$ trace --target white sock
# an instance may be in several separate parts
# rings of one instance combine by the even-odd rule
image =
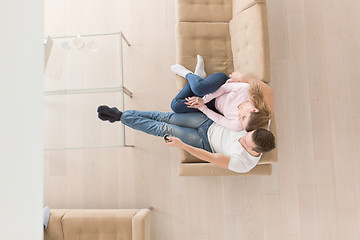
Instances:
[[[187,69],[183,66],[179,64],[174,64],[176,65],[172,65],[170,68],[174,73],[184,78],[185,78],[185,76],[189,73],[194,73],[192,72],[191,71]]]
[[[203,79],[207,78],[206,77],[206,73],[204,69],[204,62],[203,58],[199,55],[197,55],[197,64],[195,70],[195,75],[197,75],[201,77]]]

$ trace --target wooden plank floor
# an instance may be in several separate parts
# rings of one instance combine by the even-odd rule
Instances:
[[[127,143],[135,144],[135,148],[56,151],[45,151],[44,186],[45,204],[53,208],[141,208],[153,206],[152,225],[152,239],[195,240],[241,239],[252,240],[356,240],[360,239],[360,105],[360,2],[356,0],[316,0],[267,0],[270,37],[272,82],[275,93],[275,110],[277,118],[279,163],[275,163],[272,176],[260,177],[179,177],[177,172],[178,162],[177,150],[164,146],[161,139],[126,129]],[[170,111],[169,104],[176,92],[175,78],[169,68],[175,62],[175,0],[69,1],[57,2],[46,0],[46,33],[51,35],[122,30],[132,44],[131,48],[124,47],[124,70],[125,84],[135,94],[133,99],[124,98],[126,109]],[[102,144],[117,141],[115,132],[121,128],[120,124],[111,125],[97,120],[94,106],[102,104],[116,105],[120,101],[117,96],[104,94],[93,98],[82,97],[77,100],[58,97],[45,100],[45,138],[54,143],[58,142]],[[77,84],[68,81],[71,74],[76,74],[79,86],[116,84],[116,63],[106,63],[106,59],[110,58],[115,45],[108,45],[104,54],[104,62],[93,68],[82,69],[82,73],[69,71],[64,67],[59,67],[59,59],[50,59],[47,74],[47,87],[72,86]],[[54,118],[56,110],[60,116]]]

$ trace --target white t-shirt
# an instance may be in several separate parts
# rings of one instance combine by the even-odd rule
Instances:
[[[226,155],[230,157],[230,161],[228,167],[230,170],[241,173],[247,172],[256,166],[262,155],[261,153],[257,158],[249,154],[240,143],[239,139],[246,136],[247,132],[245,130],[237,132],[228,129],[224,127],[219,125],[214,122],[209,128],[207,132],[208,137],[211,148],[213,152],[220,153]]]

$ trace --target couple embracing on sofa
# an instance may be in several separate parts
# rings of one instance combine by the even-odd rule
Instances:
[[[127,126],[155,136],[161,136],[170,135],[165,144],[174,147],[180,148],[200,159],[239,173],[249,172],[259,161],[263,153],[275,149],[275,137],[268,129],[274,102],[273,90],[268,85],[257,79],[248,77],[239,72],[234,72],[228,76],[223,73],[216,73],[206,77],[203,58],[198,55],[196,67],[194,73],[179,64],[171,66],[171,70],[176,74],[187,79],[188,83],[175,97],[171,103],[172,112],[164,113],[156,111],[145,111],[129,110],[122,112],[115,107],[111,108],[105,105],[99,106],[97,110],[99,118],[104,121],[114,122],[120,121]]]

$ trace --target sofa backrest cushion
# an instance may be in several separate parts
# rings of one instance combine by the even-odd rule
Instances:
[[[247,75],[264,81],[265,82],[270,82],[270,62],[269,39],[267,20],[267,12],[265,4],[256,4],[237,15],[231,20],[229,26],[230,26],[231,44],[233,56],[234,67],[235,71],[240,71]]]
[[[235,17],[241,12],[256,4],[257,3],[265,3],[265,0],[233,0],[232,3],[232,14],[233,18]]]
[[[229,22],[232,17],[232,0],[176,0],[177,8],[177,17],[179,22]]]
[[[62,219],[63,230],[64,236],[64,240],[71,240],[75,239],[80,240],[132,240],[132,218],[139,211],[135,209],[107,210],[91,210],[87,209],[85,210],[74,210],[66,213]]]

